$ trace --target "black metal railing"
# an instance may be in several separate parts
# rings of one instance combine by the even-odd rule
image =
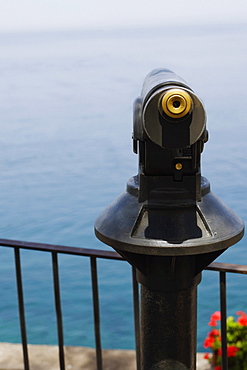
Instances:
[[[59,354],[59,358],[60,370],[65,370],[64,342],[62,314],[60,292],[58,258],[58,254],[65,254],[82,256],[90,258],[92,288],[94,323],[95,342],[97,370],[103,369],[102,360],[101,335],[100,330],[100,319],[99,296],[98,288],[97,265],[97,259],[99,258],[115,260],[123,260],[123,258],[115,252],[98,250],[65,246],[40,243],[27,242],[11,240],[6,240],[0,239],[0,246],[14,248],[16,276],[18,300],[20,325],[23,353],[24,370],[30,370],[28,351],[26,328],[25,311],[22,278],[22,272],[20,254],[20,249],[51,252],[52,262],[54,293],[57,327]],[[136,321],[135,324],[135,329],[137,341],[136,345],[137,355],[137,370],[139,367],[139,321],[139,304],[138,285],[135,276],[135,272],[133,268],[132,278],[133,290],[134,316]]]
[[[124,260],[118,253],[111,251],[106,251],[49,244],[0,239],[0,246],[6,247],[10,247],[14,249],[16,277],[18,298],[19,316],[21,334],[23,353],[23,362],[25,370],[30,370],[28,351],[26,328],[22,278],[22,272],[20,254],[20,250],[23,249],[47,252],[51,254],[56,315],[59,355],[60,370],[65,370],[64,342],[63,323],[60,294],[59,273],[58,254],[65,254],[89,257],[90,259],[93,304],[95,345],[97,370],[103,370],[100,325],[100,310],[98,284],[97,259]],[[227,359],[226,320],[226,273],[230,273],[247,274],[247,266],[241,265],[218,263],[214,262],[205,269],[219,272],[220,297],[222,349],[222,370],[228,370]],[[136,369],[140,370],[140,344],[139,301],[139,290],[134,268],[132,268],[132,282],[133,296],[134,318],[134,326],[136,350]]]
[[[243,265],[223,263],[213,262],[205,270],[217,271],[219,274],[220,299],[221,323],[221,336],[222,358],[222,370],[228,370],[227,346],[227,332],[226,328],[227,310],[227,297],[226,286],[227,288],[226,281],[226,273],[247,274],[247,265]]]

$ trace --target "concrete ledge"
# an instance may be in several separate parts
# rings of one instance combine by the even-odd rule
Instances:
[[[30,370],[59,370],[58,350],[58,346],[40,345],[28,345],[28,350],[30,366]],[[95,358],[95,349],[85,347],[65,346],[65,356],[66,370],[97,370]],[[136,370],[135,361],[135,351],[131,350],[103,350],[103,366],[104,370]],[[20,344],[0,343],[0,370],[24,370],[23,364],[22,347]],[[203,354],[197,354],[197,370],[206,370],[210,369],[207,361],[203,359]]]

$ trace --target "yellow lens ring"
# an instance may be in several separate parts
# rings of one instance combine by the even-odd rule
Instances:
[[[184,90],[180,89],[169,89],[163,96],[161,100],[161,105],[163,110],[166,115],[172,118],[181,118],[188,114],[191,109],[192,105],[192,100],[188,92]]]

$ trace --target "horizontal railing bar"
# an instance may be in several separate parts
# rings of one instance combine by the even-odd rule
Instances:
[[[52,252],[56,252],[66,254],[77,255],[91,257],[110,259],[119,260],[124,260],[117,252],[94,249],[83,248],[70,246],[55,245],[51,244],[33,242],[21,241],[5,239],[0,239],[0,246],[12,247],[16,247],[24,249],[33,250],[45,251]]]
[[[0,246],[12,247],[16,247],[24,249],[54,252],[65,254],[76,255],[108,259],[119,260],[124,260],[124,258],[117,253],[118,252],[93,249],[76,247],[72,246],[55,245],[51,244],[32,242],[15,240],[5,239],[0,239]],[[234,264],[215,262],[213,262],[204,269],[207,270],[226,272],[229,272],[243,274],[247,274],[247,265]]]
[[[215,271],[236,273],[243,274],[247,274],[247,265],[234,264],[224,263],[214,262],[205,268],[205,270],[210,270]]]

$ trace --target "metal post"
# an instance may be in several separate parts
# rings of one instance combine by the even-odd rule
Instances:
[[[96,343],[96,356],[97,370],[101,370],[103,369],[102,356],[101,339],[100,330],[100,317],[99,296],[98,287],[97,266],[97,262],[95,257],[90,257],[91,267],[92,289],[93,298],[94,318],[95,345]]]
[[[169,257],[159,256],[147,256],[144,271],[137,270],[137,279],[142,286],[141,291],[141,356],[142,362],[141,369],[145,370],[158,369],[185,369],[196,370],[196,338],[197,286],[201,279],[201,273],[197,274],[195,268],[195,259],[191,256]]]
[[[136,270],[133,266],[132,269],[132,284],[133,288],[134,318],[135,338],[136,358],[136,369],[139,370],[141,369],[140,361],[141,357],[140,350],[140,315],[139,294],[139,288],[138,283],[136,277]]]
[[[148,370],[149,369],[162,369],[183,370],[187,369],[196,370],[196,300],[197,294],[196,287],[183,291],[177,292],[153,291],[146,287],[142,287],[142,302],[141,306],[142,314],[142,357],[142,369]]]
[[[15,254],[16,276],[17,286],[18,296],[19,312],[20,324],[22,341],[23,357],[25,370],[29,370],[29,361],[28,350],[27,341],[26,326],[25,317],[24,300],[23,291],[22,280],[21,265],[20,254],[20,250],[17,246],[14,250]]]
[[[55,306],[56,310],[57,326],[58,343],[59,351],[59,356],[60,370],[65,370],[64,348],[64,339],[63,332],[62,313],[61,303],[60,292],[59,274],[58,261],[58,257],[56,252],[52,252],[52,256],[53,276],[54,288]]]
[[[220,299],[221,319],[221,332],[222,360],[222,370],[228,370],[227,346],[227,329],[226,322],[227,318],[226,295],[226,273],[221,271],[220,270],[219,276],[220,274]]]

